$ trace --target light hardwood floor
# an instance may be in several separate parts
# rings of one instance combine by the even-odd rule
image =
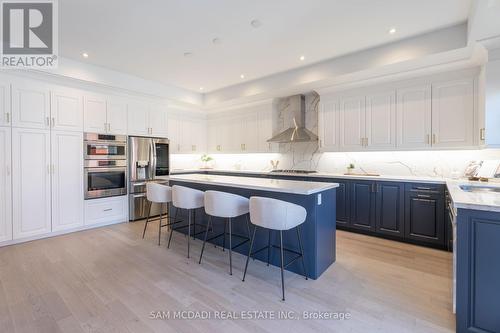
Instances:
[[[245,257],[236,253],[233,258],[234,276],[227,274],[227,256],[218,248],[207,246],[202,266],[197,263],[201,241],[192,242],[192,259],[186,259],[186,243],[183,235],[175,234],[171,249],[166,249],[166,240],[160,248],[156,244],[156,224],[150,224],[146,239],[141,239],[143,222],[120,224],[17,245],[0,248],[0,332],[241,332],[455,332],[455,326],[452,311],[451,279],[452,259],[450,253],[339,231],[337,235],[337,262],[317,280],[306,280],[292,273],[286,273],[287,301],[280,302],[280,280],[279,269],[256,261],[250,263],[248,279],[243,283],[241,279]],[[352,317],[348,320],[199,320],[150,319],[151,311],[178,311],[182,310],[209,311],[243,311],[247,310],[292,311],[299,316],[304,311],[348,312]]]

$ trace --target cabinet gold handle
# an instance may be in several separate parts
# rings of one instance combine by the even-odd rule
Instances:
[[[480,131],[480,140],[485,140],[485,128],[481,128]]]
[[[196,151],[196,146],[194,145],[192,145],[192,151]]]
[[[432,143],[435,144],[437,143],[437,139],[436,134],[433,134]]]
[[[7,112],[5,115],[6,115],[6,122],[7,124],[10,123],[10,113]]]
[[[50,127],[50,118],[48,117],[46,117],[46,126],[49,127]]]

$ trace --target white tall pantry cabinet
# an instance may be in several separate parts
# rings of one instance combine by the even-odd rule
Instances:
[[[0,242],[7,241],[12,239],[12,215],[11,176],[11,129],[8,127],[0,127]]]
[[[12,128],[12,151],[13,203],[13,238],[16,239],[30,237],[51,232],[51,172],[50,149],[50,131],[46,130],[29,128]]]

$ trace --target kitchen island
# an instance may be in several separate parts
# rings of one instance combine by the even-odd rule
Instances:
[[[309,277],[316,280],[336,259],[336,189],[339,185],[335,183],[330,183],[259,178],[197,174],[171,176],[169,181],[171,186],[176,185],[184,186],[205,191],[214,190],[237,194],[245,197],[258,196],[269,197],[294,203],[306,208],[307,214],[306,222],[302,225],[302,234],[304,245],[304,253]],[[284,247],[298,251],[298,242],[295,231],[284,232]],[[240,217],[234,220],[233,229],[233,234],[248,236],[248,232],[246,226],[245,217]],[[267,245],[268,238],[267,231],[258,228],[255,241],[254,249],[259,249]],[[287,270],[300,274],[302,273],[300,262],[296,262],[287,267]],[[200,210],[197,214],[197,223],[206,223],[208,217]],[[216,220],[214,224],[215,233],[222,232],[224,224],[220,221]],[[234,251],[247,255],[249,243],[248,241],[244,246],[238,247]],[[279,257],[277,252],[271,256],[271,264],[279,267]],[[267,261],[266,250],[255,255],[258,260]],[[273,245],[277,245],[277,233],[273,233],[272,241]],[[204,234],[200,233],[197,237],[202,239]],[[216,244],[221,245],[222,241],[220,239]]]

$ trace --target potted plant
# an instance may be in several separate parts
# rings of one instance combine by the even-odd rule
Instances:
[[[211,161],[213,161],[213,158],[210,156],[206,154],[205,154],[201,156],[201,160],[203,163],[202,169],[208,169],[210,168],[208,164]]]
[[[347,174],[352,174],[354,169],[355,169],[355,165],[352,163],[350,163],[347,167]]]

